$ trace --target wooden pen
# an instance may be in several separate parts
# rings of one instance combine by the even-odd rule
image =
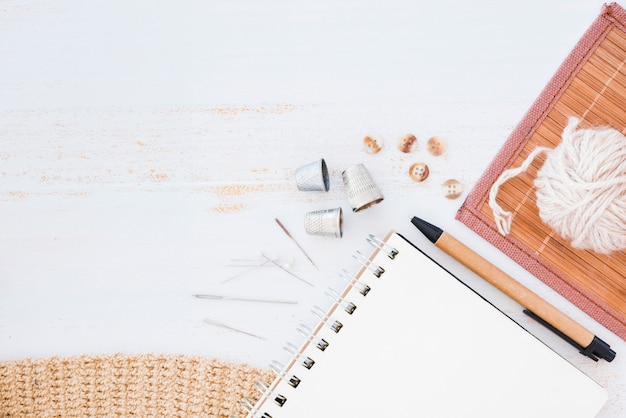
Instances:
[[[517,281],[448,233],[437,227],[417,217],[413,217],[411,221],[415,227],[427,237],[431,242],[498,289],[514,300],[525,308],[524,312],[544,325],[573,345],[583,354],[596,361],[601,357],[609,362],[613,360],[616,354],[609,345],[591,332]]]

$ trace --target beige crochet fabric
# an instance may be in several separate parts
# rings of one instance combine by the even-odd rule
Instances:
[[[273,377],[270,371],[251,367],[244,364],[227,363],[219,360],[179,355],[113,355],[66,357],[58,357],[0,362],[0,417],[176,417],[225,417],[246,415],[239,403],[245,395],[256,400],[259,394],[254,385],[260,377],[270,382]]]

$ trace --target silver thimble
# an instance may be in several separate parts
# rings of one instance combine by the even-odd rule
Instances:
[[[384,197],[372,179],[369,173],[363,164],[356,164],[345,170],[342,174],[346,194],[354,213],[368,208],[382,201]]]
[[[313,211],[306,213],[304,223],[306,232],[311,235],[331,236],[341,238],[343,234],[343,215],[341,207],[332,209]]]
[[[325,160],[321,159],[307,164],[297,169],[295,174],[297,187],[302,191],[328,191],[330,186],[328,172]]]

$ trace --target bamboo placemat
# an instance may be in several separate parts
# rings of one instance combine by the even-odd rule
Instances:
[[[0,362],[0,417],[31,417],[35,418],[56,417],[219,417],[246,416],[240,402],[245,396],[255,400],[261,395],[254,385],[260,378],[270,381],[274,377],[271,371],[236,363],[194,356],[145,354],[139,355],[106,355],[28,359]]]
[[[581,120],[580,127],[610,126],[626,134],[626,11],[614,2],[604,6],[601,13],[580,40],[500,150],[458,211],[457,218],[500,249],[526,269],[626,341],[626,250],[605,255],[573,248],[540,220],[535,200],[534,179],[546,157],[538,157],[527,172],[501,185],[498,195],[498,202],[504,209],[513,213],[511,233],[505,237],[498,233],[488,201],[490,187],[504,170],[519,166],[533,149],[539,146],[554,148],[559,142],[568,117],[577,115]]]

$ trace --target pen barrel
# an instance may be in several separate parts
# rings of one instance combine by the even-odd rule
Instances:
[[[436,242],[437,246],[475,273],[521,305],[532,312],[557,329],[584,348],[588,347],[592,342],[595,336],[592,332],[576,322],[513,278],[449,234],[444,232]]]

